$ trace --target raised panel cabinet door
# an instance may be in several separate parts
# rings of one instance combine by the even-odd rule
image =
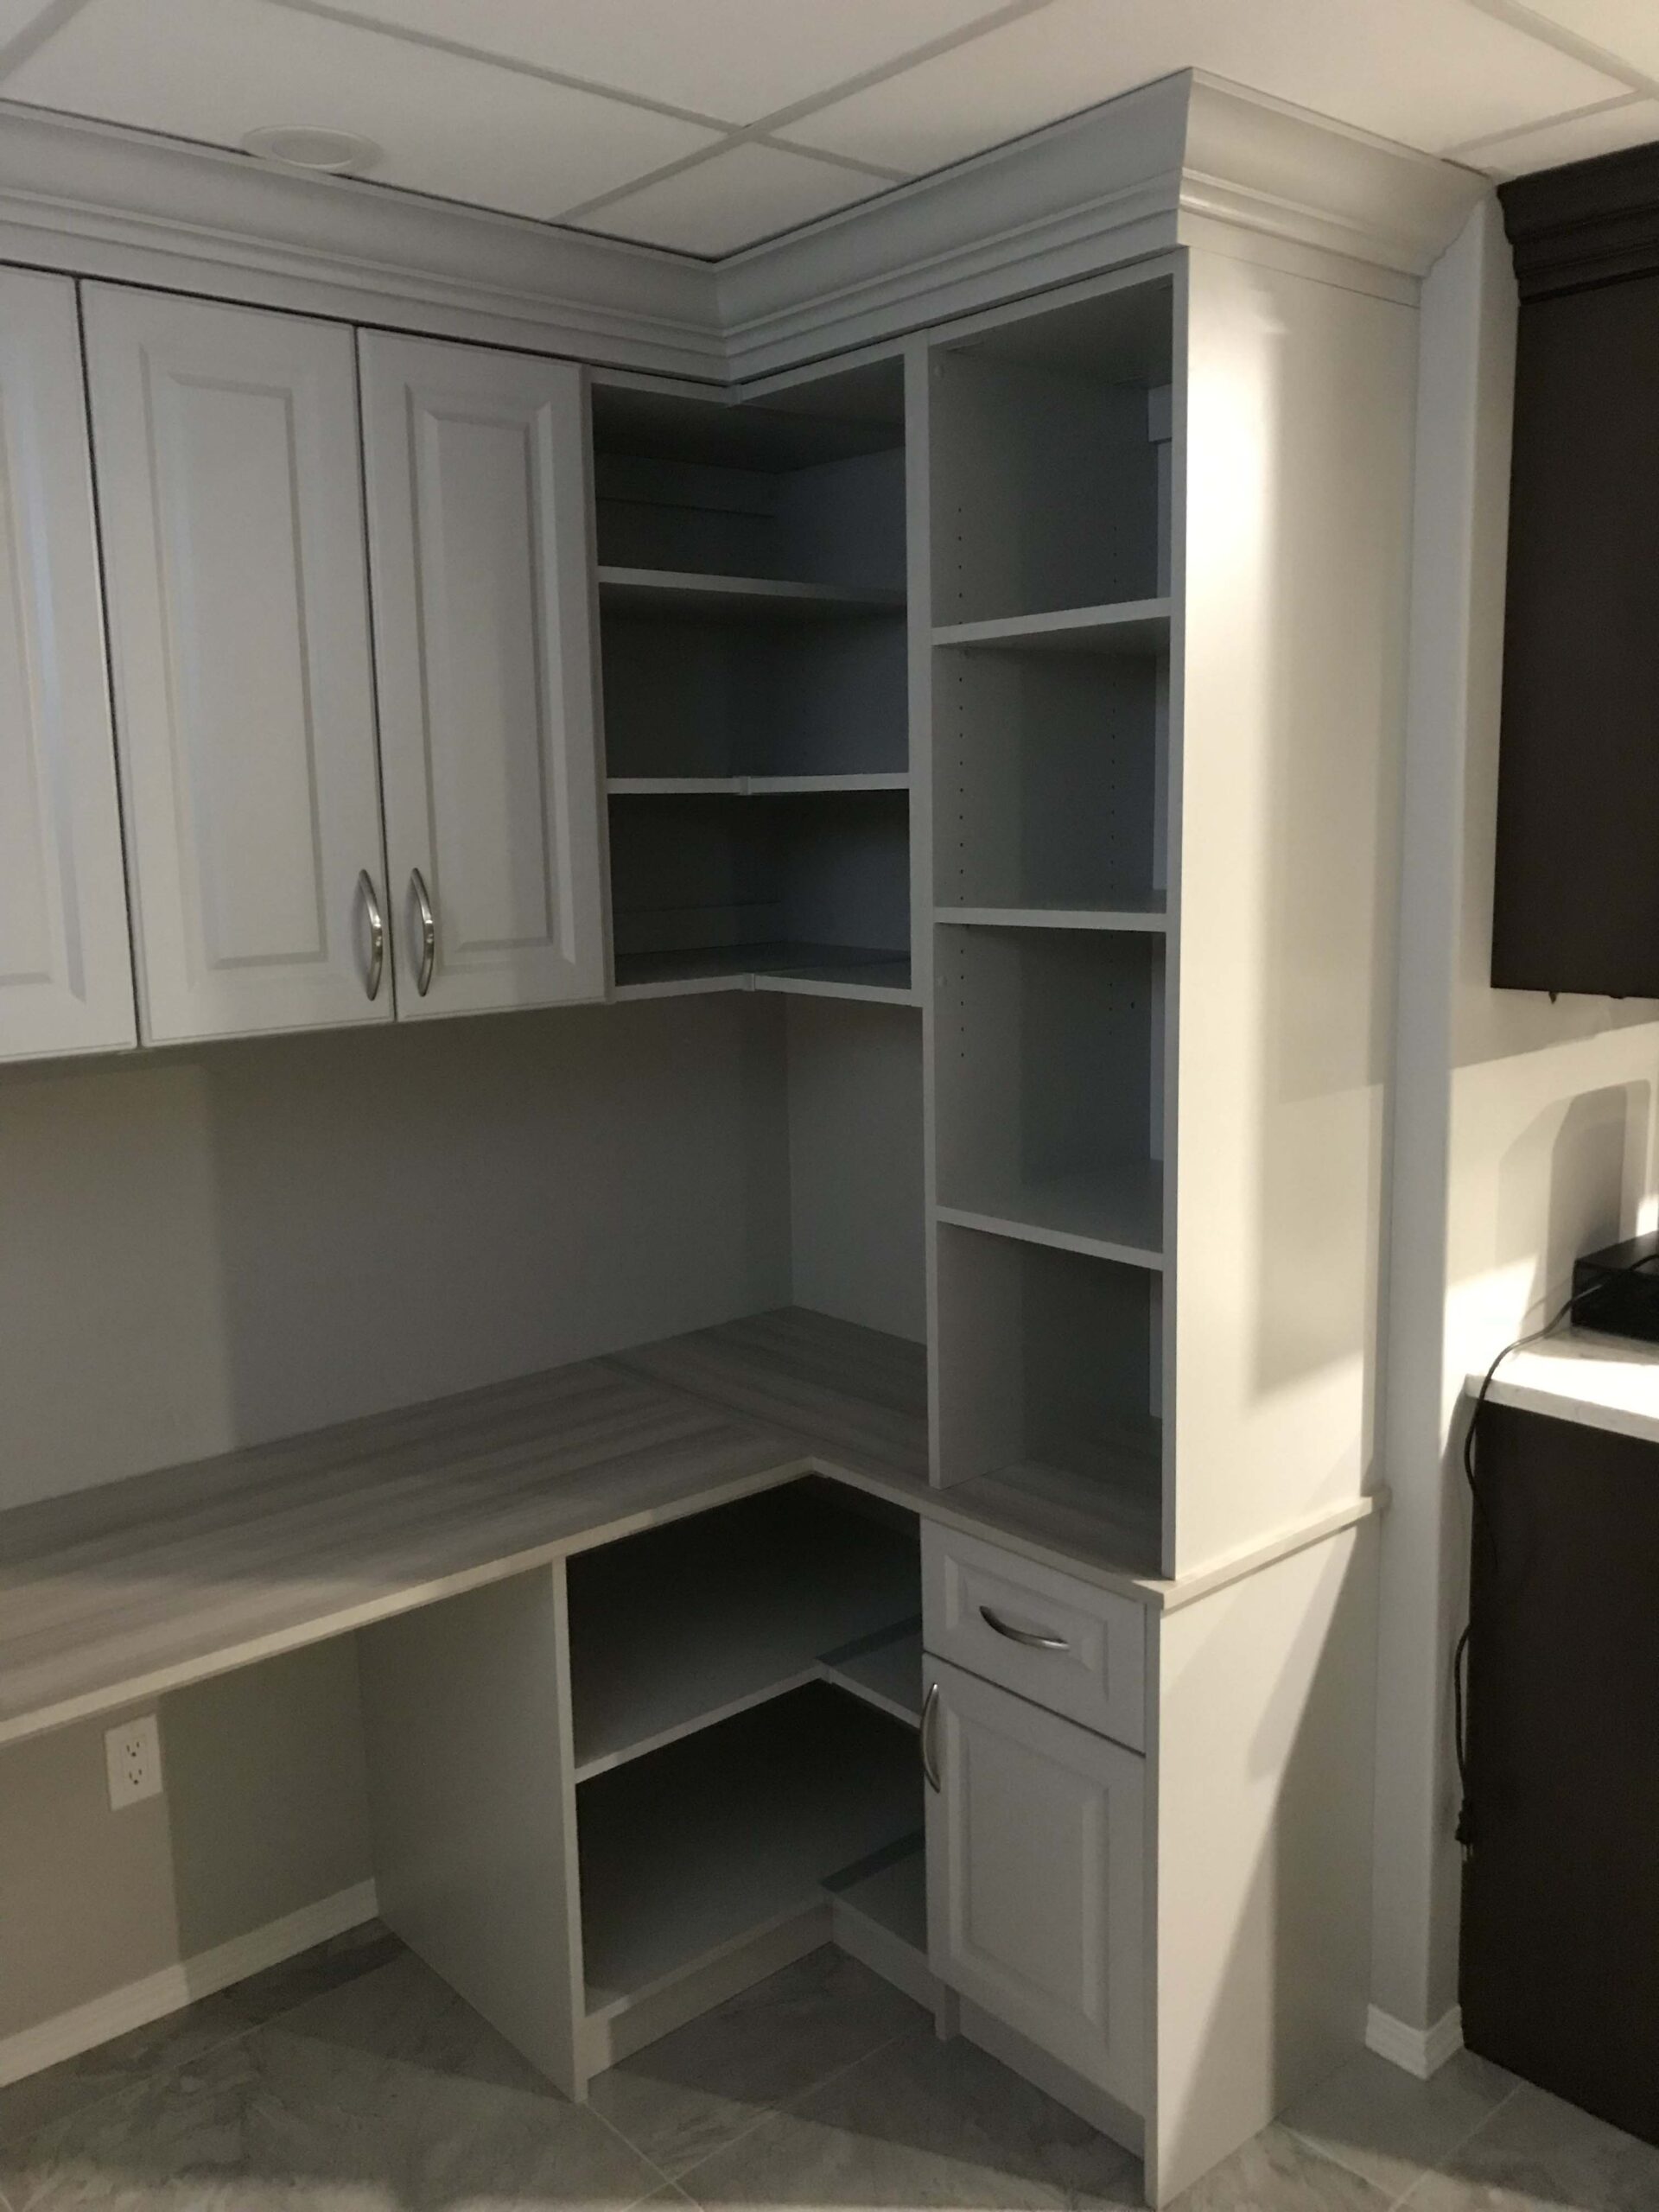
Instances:
[[[10,271],[0,275],[0,1060],[120,1048],[136,1042],[126,902],[74,285],[65,278]]]
[[[156,1041],[369,1022],[391,1017],[389,962],[373,949],[385,910],[353,337],[346,328],[251,309],[92,286],[86,293],[88,365],[113,652],[118,741],[126,801],[141,1012],[145,1036]]]
[[[582,372],[568,364],[365,332],[359,339],[388,854],[402,1017],[556,1003],[603,996],[604,958]]]
[[[1142,2109],[1144,1763],[1138,1755],[930,1656],[925,1748],[937,1789],[929,1792],[926,1812],[930,1965],[950,1986],[1133,2111]]]

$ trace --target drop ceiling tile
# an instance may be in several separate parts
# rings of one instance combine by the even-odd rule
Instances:
[[[1659,79],[1659,8],[1655,0],[1523,0],[1526,12],[1558,26],[1601,50],[1609,56],[1650,77]]]
[[[1628,87],[1460,0],[1052,0],[1052,4],[782,128],[791,143],[921,172],[974,153],[1180,68],[1192,66],[1395,140],[1432,151],[1615,96]]]
[[[737,124],[745,124],[830,89],[1000,10],[1000,0],[340,0],[353,12]]]
[[[582,226],[615,236],[709,257],[724,254],[838,209],[883,188],[885,181],[764,144],[747,143],[592,212]]]
[[[364,134],[385,149],[375,180],[522,214],[548,218],[717,141],[717,133],[675,118],[257,0],[93,0],[0,83],[7,97],[188,138],[237,146],[249,130],[265,125],[324,127]]]
[[[1501,180],[1659,140],[1659,99],[1639,99],[1616,107],[1564,118],[1463,153],[1461,159]]]

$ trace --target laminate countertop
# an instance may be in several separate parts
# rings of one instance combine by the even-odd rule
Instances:
[[[844,1481],[1162,1611],[1375,1511],[1370,1497],[1211,1572],[1173,1584],[1148,1571],[1146,1529],[1065,1497],[987,1478],[943,1491],[928,1484],[925,1354],[922,1346],[795,1307],[0,1513],[0,1745],[22,1739],[551,1562],[558,1558],[815,1471]]]
[[[1659,1347],[1583,1331],[1570,1331],[1509,1357],[1499,1369],[1487,1395],[1490,1402],[1659,1444]],[[1479,1390],[1482,1375],[1471,1376],[1467,1388],[1471,1399]]]

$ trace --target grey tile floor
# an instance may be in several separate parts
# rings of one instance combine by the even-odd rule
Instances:
[[[1007,2208],[1013,2212],[1138,2204],[1138,2163],[964,2042],[939,2044],[925,2012],[836,1951],[823,1949],[600,2077],[587,2110],[563,2101],[477,2016],[384,1931],[370,1928],[0,2094],[0,2207],[6,2212],[625,2212],[624,2208]],[[1186,2212],[1659,2212],[1659,2152],[1464,2054],[1424,2085],[1366,2056],[1344,2069],[1180,2201]]]

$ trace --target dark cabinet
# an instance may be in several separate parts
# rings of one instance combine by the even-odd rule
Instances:
[[[1659,2141],[1659,1445],[1491,1404],[1482,1412],[1471,1613],[1467,1820],[1460,1979],[1464,2037],[1468,2048],[1649,2141]]]
[[[1659,146],[1520,179],[1501,194],[1521,289],[1508,576],[1491,979],[1499,987],[1636,996],[1659,995]]]

